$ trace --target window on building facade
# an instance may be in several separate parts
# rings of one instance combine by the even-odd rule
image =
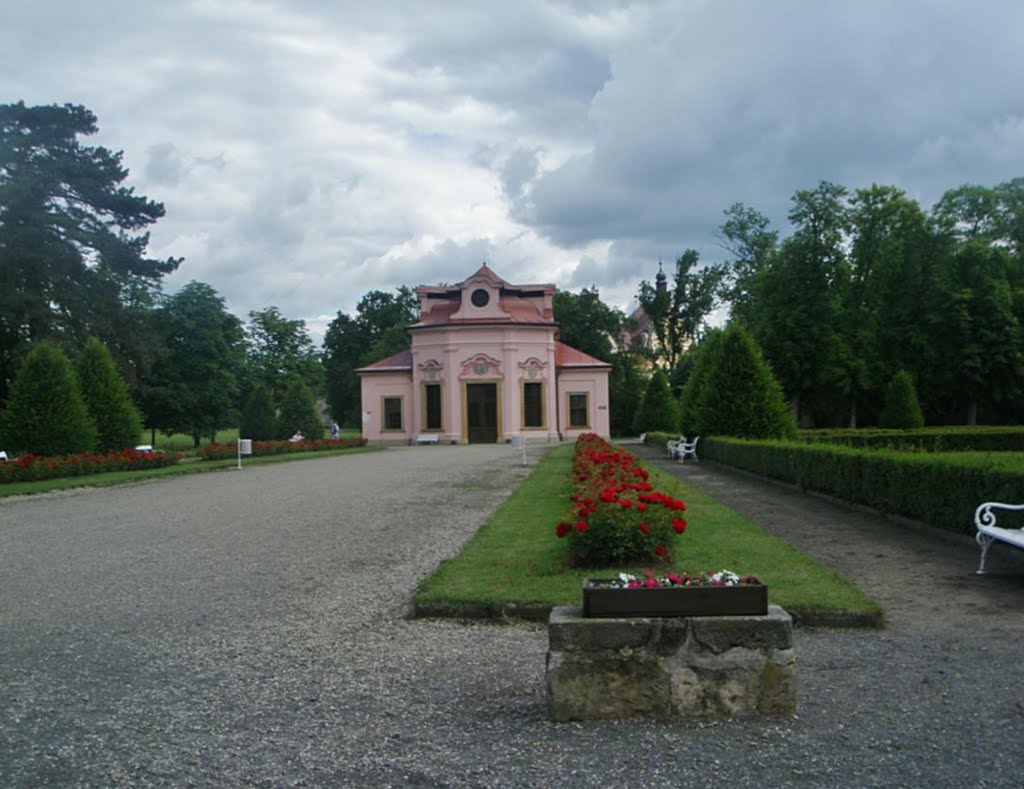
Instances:
[[[424,402],[425,404],[425,419],[424,424],[426,430],[442,430],[442,415],[441,384],[427,384],[424,386],[425,392]]]
[[[543,387],[543,382],[523,382],[523,426],[527,428],[544,428]]]
[[[403,430],[402,403],[403,397],[383,397],[383,430],[388,430],[399,431]]]
[[[568,397],[569,405],[569,427],[574,428],[585,428],[589,426],[588,405],[588,393],[569,393]]]

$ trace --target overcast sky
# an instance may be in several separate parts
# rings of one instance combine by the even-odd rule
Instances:
[[[563,289],[597,285],[605,301],[627,309],[640,283],[689,246],[709,262],[725,257],[714,238],[724,210],[738,200],[767,214],[785,234],[790,196],[827,178],[853,189],[876,182],[897,185],[928,208],[948,189],[967,182],[989,186],[1024,174],[1024,3],[1019,0],[652,2],[461,2],[177,0],[0,0],[0,102],[84,104],[97,115],[101,132],[88,141],[123,151],[135,190],[164,204],[168,214],[152,228],[151,256],[183,256],[186,262],[165,282],[168,292],[193,279],[212,284],[238,316],[274,304],[288,317],[304,319],[317,338],[338,309],[350,313],[366,290],[461,281],[486,260],[500,276],[516,284],[553,282]]]

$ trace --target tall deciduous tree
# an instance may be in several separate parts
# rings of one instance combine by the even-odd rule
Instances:
[[[97,429],[96,448],[102,452],[112,452],[135,446],[141,435],[142,421],[137,407],[130,396],[127,385],[118,371],[109,351],[97,338],[91,337],[87,341],[77,361],[77,372],[83,398]]]
[[[375,290],[364,295],[357,305],[355,318],[339,311],[326,330],[324,342],[324,361],[327,389],[327,400],[333,418],[341,424],[355,426],[359,424],[360,397],[359,382],[354,370],[361,366],[370,364],[410,346],[411,342],[405,327],[416,320],[418,313],[418,301],[414,290],[402,285],[393,293]]]
[[[637,299],[651,321],[658,343],[658,352],[667,370],[673,370],[687,347],[697,341],[708,317],[717,306],[726,272],[722,265],[708,265],[698,269],[699,253],[689,248],[677,259],[674,276],[670,286],[659,276],[654,287],[647,281],[641,281]]]
[[[279,402],[290,377],[297,375],[313,390],[320,389],[323,373],[319,358],[303,320],[285,318],[274,305],[261,310],[249,312],[249,323],[246,329],[246,359],[249,375],[253,382],[259,381],[268,387],[275,402]]]
[[[5,409],[0,414],[0,440],[5,449],[47,456],[69,454],[93,450],[96,442],[96,427],[81,394],[78,380],[68,359],[56,345],[47,341],[38,341],[25,359],[12,383]]]
[[[567,291],[556,291],[553,302],[554,316],[559,326],[559,337],[562,342],[603,361],[611,362],[616,344],[619,340],[623,318],[620,312],[602,303],[597,286],[583,289],[578,293]]]
[[[237,405],[239,397],[239,381],[244,360],[243,329],[239,319],[226,311],[224,301],[210,285],[192,281],[164,302],[157,315],[164,352],[150,385],[151,409],[147,407],[147,422],[150,426],[170,432],[182,432],[192,436],[197,447],[203,436],[213,436],[218,429],[237,425]]]
[[[753,292],[758,274],[766,265],[776,250],[778,242],[778,232],[769,230],[770,220],[759,212],[741,203],[736,203],[724,212],[726,219],[720,228],[719,237],[720,245],[733,256],[728,263],[726,285],[724,292],[725,300],[730,302],[731,318],[750,324]]]
[[[120,152],[82,145],[77,138],[97,132],[96,117],[86,108],[74,105],[29,107],[22,102],[0,106],[0,397],[2,401],[17,358],[36,340],[53,337],[77,346],[90,334],[96,334],[108,342],[132,348],[130,328],[119,314],[147,287],[178,266],[179,259],[154,260],[146,257],[148,234],[143,230],[164,215],[164,208],[123,185],[128,175]]]
[[[813,422],[815,406],[823,401],[833,401],[842,390],[844,371],[841,365],[842,345],[838,325],[840,307],[836,287],[848,277],[844,247],[849,224],[845,188],[823,181],[816,189],[796,192],[789,218],[796,229],[756,279],[757,302],[751,329],[790,401],[795,416]]]

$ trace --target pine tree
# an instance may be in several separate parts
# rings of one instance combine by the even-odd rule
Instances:
[[[77,372],[82,395],[97,430],[96,449],[101,452],[113,452],[135,446],[142,431],[142,423],[140,414],[128,391],[127,385],[118,371],[108,350],[97,338],[91,337],[87,341],[77,363]]]
[[[0,416],[0,445],[10,451],[48,456],[64,455],[93,450],[96,444],[97,431],[81,393],[75,372],[64,353],[55,345],[45,340],[35,343],[11,384],[5,410]]]
[[[912,377],[909,372],[904,370],[896,373],[889,383],[886,392],[885,405],[879,419],[880,427],[891,428],[902,428],[906,429],[919,428],[924,425],[924,419]]]
[[[658,369],[651,377],[646,388],[642,402],[637,412],[634,428],[637,433],[654,432],[665,432],[674,433],[679,431],[679,413],[677,404],[672,396],[665,373]]]
[[[258,440],[272,440],[279,436],[278,423],[272,397],[269,390],[262,384],[256,384],[249,394],[243,407],[240,425],[240,437]]]
[[[709,362],[710,366],[697,403],[697,426],[701,435],[730,436],[755,439],[792,437],[795,433],[795,428],[780,386],[757,345],[741,325],[732,323],[725,331]]]
[[[322,439],[324,430],[323,421],[317,412],[313,396],[308,388],[300,378],[294,376],[289,382],[282,398],[280,413],[278,421],[279,435],[283,438],[289,437],[296,432],[301,433],[306,439]]]

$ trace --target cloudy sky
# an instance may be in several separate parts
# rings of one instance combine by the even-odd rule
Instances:
[[[725,257],[715,238],[725,208],[739,200],[767,214],[785,234],[789,197],[825,178],[856,189],[875,182],[898,185],[929,208],[946,189],[968,182],[990,185],[1024,174],[1024,6],[1019,0],[805,0],[679,0],[675,2],[298,0],[88,0],[0,0],[0,102],[84,104],[98,116],[100,132],[89,142],[124,151],[132,187],[165,205],[167,214],[152,230],[151,255],[186,257],[165,285],[170,292],[193,278],[215,286],[238,316],[274,304],[288,317],[304,319],[317,337],[339,309],[350,313],[367,289],[461,281],[484,260],[511,283],[551,282],[573,290],[597,284],[605,301],[628,309],[640,282],[690,246],[709,262]]]

